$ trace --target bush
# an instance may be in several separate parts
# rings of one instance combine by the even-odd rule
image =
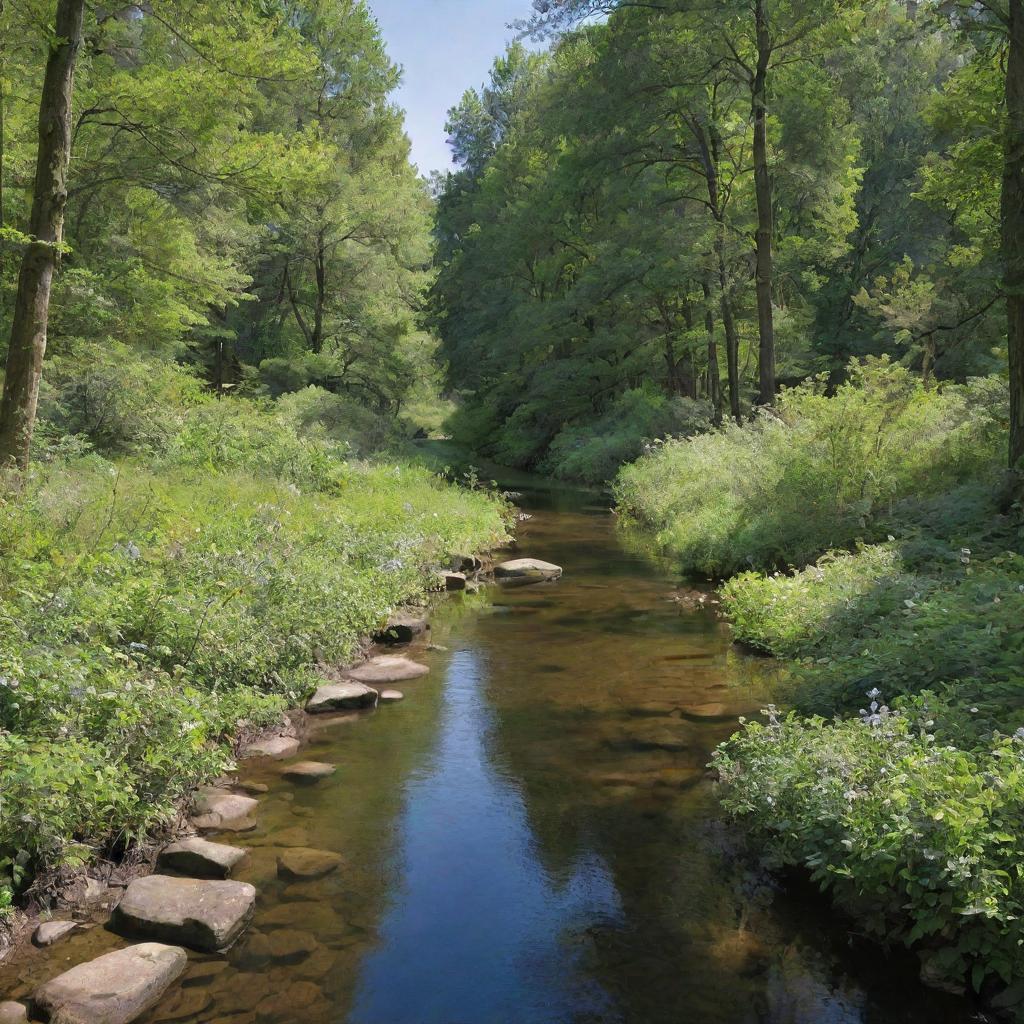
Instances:
[[[1006,415],[1005,385],[995,380],[976,380],[967,385],[928,389],[904,369],[880,360],[851,368],[851,380],[827,398],[823,380],[783,393],[777,411],[764,411],[748,426],[728,425],[720,431],[666,444],[621,472],[614,488],[623,512],[656,529],[661,543],[680,558],[686,569],[718,576],[752,568],[771,569],[805,565],[826,551],[884,536],[886,518],[897,503],[906,497],[941,494],[968,480],[995,476],[1001,464]]]
[[[816,564],[792,575],[747,573],[733,577],[722,587],[723,605],[731,620],[736,638],[751,646],[778,656],[793,657],[807,656],[827,637],[857,633],[874,619],[898,606],[911,586],[901,572],[901,560],[892,545],[863,547],[856,553],[834,552],[822,557]]]
[[[767,724],[749,723],[715,754],[725,807],[748,827],[771,864],[803,867],[861,925],[882,938],[935,950],[931,963],[942,974],[959,982],[969,978],[977,990],[990,976],[1009,984],[1024,978],[1024,876],[1020,873],[1024,844],[1019,826],[1024,812],[1024,733],[1017,737],[995,736],[977,752],[936,741],[932,723],[943,715],[943,706],[918,702],[889,713],[874,690],[862,719],[831,724],[821,719],[780,718],[769,708]]]
[[[92,446],[110,453],[140,453],[164,450],[178,431],[189,412],[212,400],[193,371],[164,360],[142,358],[124,345],[111,341],[103,345],[79,343],[71,353],[48,360],[40,401],[40,444],[70,435],[86,439]]]
[[[564,427],[551,443],[542,467],[558,477],[596,484],[611,480],[622,465],[640,457],[647,442],[668,436],[685,437],[709,428],[713,412],[708,404],[682,398],[670,398],[651,386],[627,391],[616,400],[604,415],[592,423]]]
[[[349,397],[335,394],[313,385],[302,390],[281,397],[276,406],[280,414],[289,422],[294,424],[300,434],[317,439],[325,439],[346,444],[356,456],[367,456],[384,450],[399,441],[400,433],[395,420],[377,413]]]

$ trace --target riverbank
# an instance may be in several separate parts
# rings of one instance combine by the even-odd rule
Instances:
[[[831,399],[806,386],[785,394],[777,414],[689,442],[671,442],[622,472],[616,490],[626,510],[659,530],[659,539],[686,569],[724,575],[723,604],[739,641],[792,662],[791,682],[777,704],[797,709],[789,716],[774,708],[744,726],[716,755],[725,806],[747,830],[768,865],[802,869],[870,935],[915,949],[929,984],[982,993],[1004,1012],[1020,1016],[1024,989],[1020,821],[1024,813],[1024,634],[1024,527],[1021,498],[999,467],[1003,409],[999,394],[987,380],[932,391],[885,363],[864,368]]]
[[[66,444],[36,469],[20,495],[0,505],[0,620],[6,638],[0,658],[0,908],[45,903],[66,874],[98,860],[121,861],[148,833],[165,825],[192,791],[230,766],[237,738],[278,724],[285,709],[303,704],[328,666],[350,663],[396,609],[435,588],[452,558],[496,547],[509,537],[510,511],[500,497],[452,486],[417,466],[346,461],[343,449],[300,435],[260,405],[242,403],[202,411],[157,459],[112,461]]]

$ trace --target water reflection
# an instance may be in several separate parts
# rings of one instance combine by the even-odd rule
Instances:
[[[598,981],[580,970],[573,944],[576,933],[592,921],[617,918],[619,910],[614,884],[601,859],[593,854],[579,857],[565,881],[554,880],[539,863],[521,794],[514,780],[490,752],[494,716],[481,690],[488,667],[479,650],[462,649],[453,656],[448,668],[438,748],[427,765],[407,786],[407,805],[398,826],[403,839],[400,868],[400,890],[380,929],[380,946],[363,962],[352,1024],[455,1024],[459,1022],[562,1022],[607,1013],[609,1002]]]

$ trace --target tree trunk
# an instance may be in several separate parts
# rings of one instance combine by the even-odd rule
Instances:
[[[19,275],[0,413],[0,467],[14,463],[22,472],[28,466],[43,360],[46,345],[50,294],[62,234],[71,144],[71,104],[75,67],[83,33],[84,0],[57,0],[55,36],[46,64],[39,114],[37,161],[29,229],[33,241],[26,247]]]
[[[705,327],[707,335],[707,350],[708,366],[707,373],[708,387],[707,392],[714,411],[713,419],[716,426],[720,426],[722,421],[722,403],[720,373],[718,361],[714,314],[712,299],[712,288],[710,282],[705,279],[702,283],[705,305]]]
[[[316,302],[314,312],[314,321],[311,346],[313,352],[318,354],[322,351],[324,338],[324,315],[326,299],[326,263],[325,240],[325,228],[321,227],[317,237],[317,247],[315,261],[316,293]]]
[[[1024,0],[1009,0],[1009,51],[1006,76],[1007,127],[1002,195],[1002,237],[1008,329],[1010,413],[1009,463],[1015,469],[1024,457]]]
[[[755,21],[757,52],[757,63],[751,86],[752,95],[754,176],[757,213],[755,278],[759,329],[759,374],[758,403],[771,406],[775,400],[775,347],[772,299],[773,271],[773,190],[768,162],[767,127],[767,79],[772,47],[765,7],[766,0],[755,0]]]

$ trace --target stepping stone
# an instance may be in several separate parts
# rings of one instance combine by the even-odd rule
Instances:
[[[395,690],[390,689],[386,690],[382,690],[379,695],[380,703],[392,703],[400,701],[404,699],[404,695],[402,692]]]
[[[377,699],[377,691],[368,687],[362,683],[350,680],[345,682],[321,685],[305,706],[308,713],[315,714],[369,707],[375,706]]]
[[[560,566],[540,560],[528,558],[507,561],[499,564],[494,569],[495,577],[504,580],[523,582],[539,582],[557,579],[562,575],[563,571]]]
[[[187,964],[187,953],[180,947],[147,942],[108,953],[59,975],[39,988],[33,995],[33,1006],[46,1019],[64,1024],[129,1024],[156,1004],[170,985],[181,975]]]
[[[243,758],[265,757],[274,758],[282,758],[292,756],[300,748],[300,741],[294,737],[274,736],[256,742],[246,747],[241,754]]]
[[[194,811],[198,816],[211,819],[213,823],[204,827],[225,827],[231,822],[244,819],[249,819],[258,806],[258,801],[250,797],[232,793],[213,787],[204,787],[197,792],[194,802]]]
[[[163,875],[154,875],[132,880],[111,920],[112,929],[122,934],[144,936],[176,943],[201,952],[221,952],[230,947],[247,927],[255,908],[256,890],[251,884],[235,881],[215,881],[180,878]]]
[[[408,613],[400,613],[391,617],[384,629],[375,634],[373,638],[376,642],[384,644],[406,644],[427,631],[429,627],[426,617]]]
[[[249,817],[238,818],[227,820],[222,819],[219,815],[201,815],[191,819],[191,825],[198,831],[206,832],[213,831],[224,831],[236,833],[244,833],[254,831],[258,825],[256,819]]]
[[[333,852],[299,847],[283,851],[277,858],[278,876],[287,880],[312,880],[322,878],[336,870],[344,860],[341,856]]]
[[[390,655],[380,655],[345,673],[349,678],[365,684],[389,684],[422,677],[429,672],[428,667],[403,657]]]
[[[156,866],[158,871],[170,870],[196,878],[211,879],[223,879],[229,877],[233,868],[246,857],[246,851],[229,845],[216,843],[200,838],[189,838],[169,845],[160,852]]]
[[[313,784],[336,773],[336,766],[321,762],[306,761],[287,766],[281,770],[282,777],[290,781],[303,784]]]
[[[39,925],[33,934],[32,943],[38,947],[47,947],[55,943],[78,927],[77,923],[73,921],[49,921]]]
[[[269,792],[269,788],[268,784],[251,781],[242,781],[238,783],[238,788],[242,789],[245,793],[252,795],[260,795]]]
[[[447,591],[458,591],[465,590],[467,586],[467,578],[465,573],[459,572],[448,571],[440,574],[441,581]]]
[[[27,1020],[27,1009],[22,1003],[11,1001],[4,1001],[0,1003],[0,1024],[26,1024]]]

